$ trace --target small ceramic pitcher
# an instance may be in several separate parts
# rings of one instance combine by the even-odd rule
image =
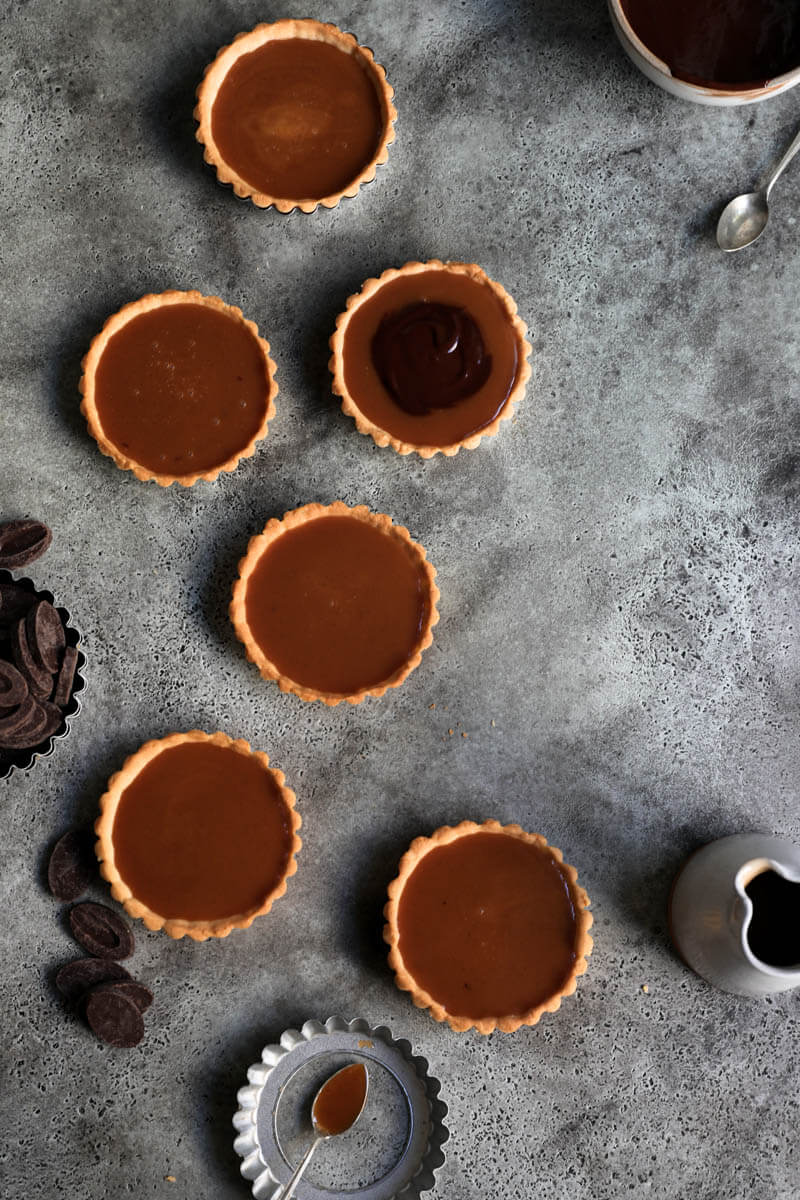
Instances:
[[[701,848],[688,859],[674,881],[669,908],[671,938],[684,961],[699,975],[720,990],[753,998],[784,991],[800,986],[800,848],[781,838],[757,834],[743,834],[724,837]]]

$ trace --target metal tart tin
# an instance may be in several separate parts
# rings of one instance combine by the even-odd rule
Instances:
[[[426,1059],[413,1055],[409,1042],[395,1039],[386,1026],[372,1027],[360,1018],[348,1022],[333,1016],[324,1023],[309,1019],[300,1031],[289,1029],[282,1033],[279,1044],[265,1047],[260,1061],[247,1069],[249,1084],[238,1091],[239,1108],[232,1121],[238,1133],[233,1146],[242,1159],[241,1174],[251,1182],[255,1200],[277,1200],[313,1138],[309,1111],[317,1090],[332,1073],[351,1062],[363,1061],[369,1074],[369,1088],[365,1110],[352,1131],[322,1143],[296,1190],[297,1200],[329,1200],[346,1196],[355,1200],[392,1200],[393,1196],[411,1200],[434,1186],[434,1173],[446,1160],[442,1147],[450,1134],[444,1122],[448,1107],[438,1098],[440,1083],[429,1074]]]
[[[69,702],[64,710],[62,724],[54,734],[34,747],[13,751],[0,748],[0,780],[8,778],[16,771],[29,771],[38,760],[50,756],[53,752],[57,742],[64,740],[69,734],[72,720],[81,710],[81,694],[85,688],[85,677],[83,673],[86,661],[84,653],[79,649],[75,676]],[[45,589],[37,588],[28,577],[16,577],[7,569],[0,569],[0,584],[10,583],[23,588],[41,600],[46,600],[55,606],[64,624],[67,645],[79,648],[82,640],[80,632],[73,626],[70,614],[64,607],[58,605],[52,593]]]

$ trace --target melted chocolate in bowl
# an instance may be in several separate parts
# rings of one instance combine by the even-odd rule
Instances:
[[[323,516],[282,533],[263,553],[248,581],[245,605],[247,622],[258,645],[279,671],[294,682],[321,692],[345,695],[388,681],[419,647],[421,632],[430,614],[430,589],[427,575],[416,557],[418,552],[406,542],[357,518],[346,516]]]
[[[673,75],[688,82],[708,87],[717,86],[732,90],[745,90],[766,86],[771,80],[800,66],[800,3],[796,0],[621,0],[623,11],[643,44],[669,67]]]
[[[522,1015],[560,992],[576,961],[576,916],[570,887],[563,869],[548,850],[509,835],[477,832],[431,850],[422,857],[403,887],[398,909],[399,948],[404,964],[417,983],[452,1016],[474,1019]]]
[[[212,920],[246,914],[260,907],[286,873],[292,841],[290,816],[283,796],[271,773],[256,759],[224,746],[187,742],[164,750],[144,767],[123,792],[113,824],[112,837],[116,867],[135,898],[163,917],[187,920]]]
[[[155,472],[178,477],[217,467],[246,448],[261,426],[267,410],[269,385],[266,362],[258,342],[243,322],[225,312],[199,303],[162,304],[129,320],[109,340],[99,360],[95,380],[95,400],[102,429],[110,441],[131,459]]]
[[[343,1133],[353,1125],[361,1112],[366,1097],[367,1083],[367,1068],[361,1063],[354,1063],[333,1075],[317,1094],[312,1109],[312,1117],[319,1133],[323,1136],[334,1136]]]
[[[383,129],[383,118],[377,91],[360,57],[322,41],[295,38],[271,40],[249,54],[243,54],[228,71],[212,107],[212,134],[222,157],[247,184],[272,197],[290,200],[321,199],[346,189],[371,161],[377,149]]]

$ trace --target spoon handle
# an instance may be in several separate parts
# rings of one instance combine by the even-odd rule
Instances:
[[[272,1200],[289,1200],[294,1195],[296,1187],[308,1166],[317,1147],[324,1139],[321,1137],[316,1137],[301,1161],[288,1181],[283,1190],[273,1195]]]
[[[774,171],[766,186],[765,193],[765,197],[768,202],[770,193],[775,183],[791,160],[797,153],[800,148],[800,131],[798,131]]]

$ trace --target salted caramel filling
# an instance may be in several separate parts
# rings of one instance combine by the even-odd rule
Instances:
[[[321,692],[345,695],[388,681],[419,647],[422,631],[430,612],[430,585],[411,545],[359,519],[347,516],[322,516],[282,533],[263,553],[248,581],[245,604],[246,618],[255,641],[280,672],[296,683]]]
[[[161,305],[130,320],[111,337],[100,358],[95,377],[95,400],[100,423],[107,438],[133,461],[153,471],[178,477],[218,466],[246,448],[263,423],[268,404],[269,383],[266,362],[256,338],[242,322],[219,310],[192,302]]]
[[[560,865],[547,850],[505,834],[475,833],[436,848],[422,857],[403,887],[398,910],[399,952],[414,981],[451,1015],[473,1019],[522,1015],[560,992],[576,960],[576,915],[568,881]]]
[[[228,747],[199,743],[185,743],[164,750],[141,770],[122,794],[111,831],[116,867],[135,898],[162,917],[191,921],[212,920],[246,914],[260,907],[286,873],[292,842],[290,815],[277,783],[257,759],[243,755]]]
[[[367,1072],[363,1063],[354,1063],[335,1073],[318,1092],[312,1107],[312,1118],[319,1133],[323,1136],[332,1136],[340,1134],[349,1129],[360,1115],[366,1097],[367,1085]]]
[[[385,123],[376,89],[360,57],[322,41],[295,38],[272,40],[248,54],[241,55],[227,73],[212,106],[212,135],[222,158],[248,185],[272,197],[283,199],[321,199],[345,190],[374,158]]]
[[[345,329],[342,354],[345,386],[356,405],[375,425],[399,439],[417,446],[448,446],[488,426],[502,410],[517,379],[519,364],[518,340],[510,316],[491,287],[465,274],[440,269],[402,275],[387,283],[354,310]]]

